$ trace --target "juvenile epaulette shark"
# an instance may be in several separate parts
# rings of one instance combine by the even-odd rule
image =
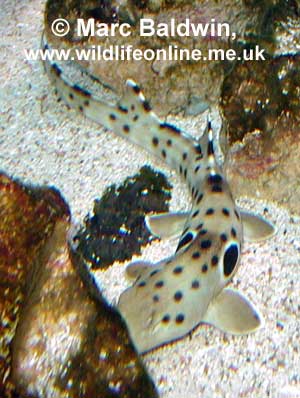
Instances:
[[[58,65],[52,61],[45,61],[45,68],[60,97],[70,106],[76,108],[84,115],[147,150],[164,161],[178,172],[187,183],[192,197],[192,210],[187,213],[173,213],[153,215],[146,218],[147,226],[153,234],[163,237],[175,235],[180,236],[178,246],[174,255],[155,264],[141,262],[133,263],[127,267],[127,275],[136,279],[134,284],[120,295],[118,307],[127,324],[134,343],[139,352],[143,353],[156,347],[186,335],[200,323],[208,323],[233,334],[244,334],[254,331],[261,325],[262,317],[252,303],[240,293],[235,290],[226,287],[237,270],[241,254],[241,244],[244,239],[255,240],[263,240],[273,235],[275,230],[271,224],[262,218],[241,210],[236,206],[227,182],[216,160],[211,124],[209,121],[206,130],[200,139],[195,139],[187,133],[159,119],[152,110],[148,102],[144,97],[139,86],[131,80],[127,81],[124,95],[117,104],[110,105],[102,101],[83,88],[70,82]],[[49,48],[44,40],[43,45],[44,49]]]

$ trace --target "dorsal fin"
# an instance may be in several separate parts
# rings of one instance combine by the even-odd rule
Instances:
[[[209,163],[213,163],[215,162],[214,151],[213,132],[212,127],[212,123],[210,117],[210,115],[208,115],[207,119],[207,123],[206,128],[204,133],[207,138],[207,142],[204,148],[206,148],[206,155],[209,162]]]

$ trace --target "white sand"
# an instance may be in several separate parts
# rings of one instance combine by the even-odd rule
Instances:
[[[75,218],[80,221],[86,213],[92,209],[93,199],[100,196],[105,188],[113,182],[121,182],[129,175],[136,173],[141,166],[148,163],[164,171],[175,186],[173,193],[172,209],[185,209],[189,202],[186,189],[174,173],[146,153],[109,133],[57,102],[40,62],[24,61],[23,48],[39,48],[43,17],[44,1],[35,0],[17,3],[10,0],[2,0],[0,10],[1,21],[0,40],[2,58],[0,64],[1,86],[0,100],[1,108],[0,168],[12,175],[33,183],[54,185],[59,188],[69,203]],[[233,284],[256,303],[265,319],[265,326],[254,334],[244,337],[233,337],[208,326],[201,326],[189,337],[145,356],[145,362],[159,389],[162,398],[174,398],[186,396],[193,398],[229,397],[255,397],[290,398],[300,397],[300,326],[299,322],[300,304],[300,218],[290,216],[287,211],[272,204],[243,199],[240,203],[262,214],[265,207],[269,210],[268,215],[278,228],[278,234],[268,242],[257,244],[245,244],[241,265]],[[126,285],[123,275],[124,266],[116,264],[99,277],[108,299],[115,301]],[[143,258],[156,261],[173,250],[174,242],[160,242],[145,248]]]

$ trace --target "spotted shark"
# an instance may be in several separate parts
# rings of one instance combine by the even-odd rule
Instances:
[[[175,254],[155,264],[142,262],[131,263],[127,268],[127,275],[134,279],[133,285],[123,292],[119,298],[118,307],[127,324],[132,339],[138,352],[143,353],[161,345],[185,336],[201,323],[211,324],[226,332],[237,334],[244,334],[252,332],[259,328],[263,320],[258,310],[243,294],[227,286],[237,271],[241,255],[241,247],[244,240],[263,240],[273,235],[275,230],[273,225],[261,217],[242,210],[236,205],[228,183],[215,157],[215,144],[210,120],[201,138],[197,139],[173,125],[158,118],[145,98],[138,84],[131,80],[127,81],[123,97],[115,104],[107,104],[79,85],[71,82],[57,63],[47,60],[45,64],[45,69],[58,94],[69,106],[74,108],[87,117],[147,150],[164,161],[172,168],[176,170],[188,185],[192,198],[192,209],[188,212],[156,214],[146,217],[146,224],[152,234],[162,237],[179,236],[179,241]],[[44,39],[43,48],[48,50],[48,45]]]

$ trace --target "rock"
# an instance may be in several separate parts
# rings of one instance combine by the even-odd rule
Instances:
[[[16,394],[14,386],[9,377],[12,361],[11,346],[22,309],[23,303],[30,287],[31,278],[35,269],[34,265],[44,244],[52,233],[56,222],[60,218],[69,218],[69,210],[64,200],[54,188],[25,186],[10,178],[4,173],[0,171],[0,274],[1,278],[0,299],[1,316],[0,331],[0,397],[9,397]]]
[[[239,63],[234,67],[232,71],[225,79],[222,87],[221,104],[223,115],[226,121],[230,143],[242,140],[245,134],[256,131],[260,131],[265,139],[270,139],[274,134],[274,127],[283,113],[288,114],[296,121],[299,116],[300,103],[299,101],[300,79],[300,66],[299,68],[300,55],[287,55],[266,60],[262,62],[247,62]]]
[[[117,188],[114,185],[106,189],[101,199],[95,199],[93,215],[85,217],[85,226],[77,234],[78,242],[78,251],[81,252],[84,259],[94,269],[100,268],[104,269],[117,260],[122,262],[129,259],[135,254],[140,254],[142,246],[150,242],[155,238],[150,235],[144,223],[144,217],[146,213],[155,212],[164,212],[168,211],[168,202],[171,197],[171,186],[164,175],[160,172],[156,172],[148,166],[144,166],[137,175],[127,178],[122,185]]]
[[[48,40],[53,48],[84,49],[94,46],[103,49],[132,47],[131,49],[155,51],[171,47],[185,50],[200,49],[202,53],[201,60],[176,59],[167,55],[167,59],[133,59],[132,54],[130,58],[106,60],[92,57],[83,61],[77,61],[93,75],[97,77],[104,86],[109,88],[120,97],[124,87],[125,80],[129,78],[136,80],[142,86],[147,98],[151,99],[152,105],[161,117],[174,113],[183,112],[187,115],[196,115],[211,106],[218,105],[223,79],[238,60],[228,61],[220,57],[216,59],[207,53],[213,49],[222,50],[234,49],[238,56],[243,56],[242,52],[258,45],[269,56],[300,52],[300,32],[299,21],[300,9],[298,0],[240,0],[236,1],[230,0],[177,0],[172,2],[165,0],[102,0],[98,2],[94,0],[83,1],[77,0],[47,0],[45,12],[45,30]],[[153,20],[155,26],[164,22],[170,27],[172,18],[176,26],[187,19],[194,24],[210,24],[205,36],[197,35],[182,36],[176,33],[163,38],[156,34],[152,36],[142,36],[140,30],[140,21],[144,18]],[[78,35],[77,18],[83,19],[85,25],[90,18],[97,24],[106,23],[110,28],[113,23],[129,23],[131,35],[123,36],[118,30],[114,33],[110,30],[107,36]],[[70,31],[66,36],[57,38],[51,31],[52,22],[57,18],[65,18],[70,24]],[[223,23],[229,23],[230,33],[227,38],[223,29],[221,36],[215,35],[211,28]]]
[[[130,340],[125,323],[117,311],[107,303],[92,283],[93,279],[87,270],[80,265],[82,262],[79,253],[70,255],[69,244],[70,215],[68,207],[56,190],[47,188],[26,187],[10,179],[5,175],[1,175],[0,192],[0,213],[4,221],[0,231],[1,238],[0,265],[2,279],[1,306],[5,312],[1,322],[1,351],[6,352],[5,360],[1,364],[2,397],[16,396],[25,397],[93,397],[97,398],[126,397],[157,397],[156,390]]]
[[[221,105],[230,144],[236,144],[228,156],[227,169],[228,175],[233,182],[232,187],[236,196],[253,194],[262,199],[274,200],[289,207],[290,211],[300,213],[300,207],[298,198],[300,193],[298,181],[300,173],[299,164],[299,141],[300,131],[299,126],[300,102],[299,98],[300,86],[300,55],[288,55],[268,59],[263,62],[238,63],[224,81],[222,90]]]
[[[298,182],[300,174],[298,162],[299,147],[300,73],[299,63],[300,59],[300,43],[299,2],[292,0],[287,1],[278,0],[274,1],[257,2],[257,6],[262,12],[261,26],[256,35],[248,35],[248,45],[249,49],[257,43],[266,50],[266,60],[259,62],[253,61],[247,62],[243,61],[237,62],[225,78],[222,86],[220,104],[224,120],[225,132],[232,147],[227,156],[227,173],[232,182],[232,188],[235,196],[248,195],[255,196],[260,199],[276,201],[287,206],[292,213],[300,213],[299,197],[300,191]]]

